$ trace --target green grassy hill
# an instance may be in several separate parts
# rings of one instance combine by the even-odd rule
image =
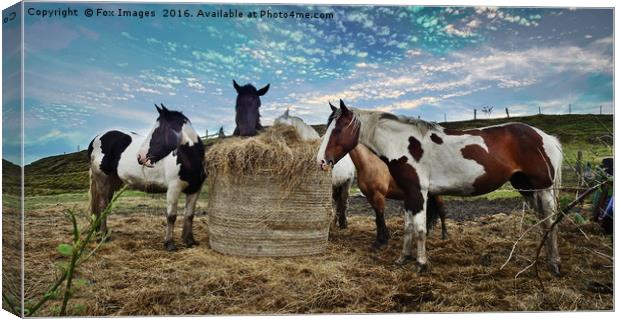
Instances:
[[[87,150],[77,152],[53,156],[41,159],[25,166],[25,181],[24,183],[26,195],[45,195],[62,193],[79,192],[86,190],[89,186],[89,179],[88,172],[89,166],[88,161]]]
[[[2,184],[3,194],[17,195],[21,193],[19,187],[20,189],[21,167],[9,161],[2,159],[2,175],[3,173]]]
[[[484,119],[473,121],[468,121],[441,123],[444,127],[455,129],[465,129],[493,125],[508,122],[523,122],[537,127],[559,138],[563,145],[566,157],[571,164],[574,160],[578,149],[583,152],[585,160],[598,164],[602,158],[613,155],[613,115],[539,115],[526,117],[516,117],[509,119]],[[25,167],[25,183],[27,195],[43,195],[76,192],[82,192],[88,188],[88,164],[86,151],[60,155],[40,159],[30,164]],[[312,125],[322,135],[325,130],[325,125]],[[217,139],[206,140],[207,147],[217,143]]]

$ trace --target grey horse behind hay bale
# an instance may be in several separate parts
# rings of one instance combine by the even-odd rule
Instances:
[[[316,169],[315,158],[320,143],[303,141],[292,126],[275,125],[256,137],[248,138],[231,138],[212,147],[206,154],[207,164],[209,197],[208,212],[209,240],[211,248],[222,253],[245,256],[295,256],[317,254],[323,252],[327,246],[328,236],[332,213],[331,204],[331,178]]]

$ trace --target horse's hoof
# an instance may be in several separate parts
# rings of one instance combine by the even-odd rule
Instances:
[[[339,222],[338,225],[340,229],[347,229],[348,227],[348,225],[346,221],[344,222]]]
[[[401,255],[394,263],[395,263],[395,265],[401,266],[406,264],[413,259],[412,258],[411,256],[405,256]]]
[[[173,241],[167,241],[163,243],[166,250],[170,252],[178,250],[177,249],[177,248]]]
[[[111,241],[112,238],[111,233],[107,232],[106,233],[102,232],[98,232],[96,235],[97,240],[100,241],[107,242]]]
[[[560,269],[560,268],[559,264],[549,264],[548,266],[551,273],[556,277],[562,277],[563,275]]]
[[[418,273],[430,273],[430,267],[428,263],[426,263],[422,264],[416,261],[414,268],[414,271]]]
[[[199,244],[193,237],[189,237],[191,238],[184,239],[184,241],[185,245],[189,248]]]
[[[449,238],[448,234],[442,234],[442,238],[440,239],[444,240],[448,240]]]
[[[387,242],[388,241],[379,241],[375,240],[370,246],[370,250],[373,251],[375,251],[380,250],[386,246]]]

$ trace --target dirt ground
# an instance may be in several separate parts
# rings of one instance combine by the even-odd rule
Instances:
[[[500,213],[500,212],[509,213],[522,210],[523,201],[519,198],[503,198],[490,200],[483,198],[479,198],[474,200],[451,197],[445,203],[445,209],[447,218],[454,221],[460,221],[473,220],[481,216],[485,216]],[[370,215],[374,216],[374,212],[369,205],[365,197],[359,195],[349,197],[348,215]],[[402,217],[402,202],[388,199],[386,202],[385,213],[386,218],[393,217]]]
[[[613,268],[611,238],[603,236],[595,224],[576,225],[565,219],[560,230],[560,251],[564,276],[559,278],[552,277],[543,263],[540,273],[545,289],[541,289],[533,270],[527,270],[516,278],[516,274],[529,264],[540,236],[537,230],[531,231],[518,243],[514,256],[504,269],[499,269],[507,258],[516,239],[536,221],[531,213],[523,213],[520,200],[452,200],[447,202],[449,240],[441,240],[438,229],[429,236],[427,250],[431,265],[431,273],[419,274],[412,271],[412,266],[395,266],[402,242],[402,222],[397,203],[388,203],[387,222],[393,236],[387,248],[373,252],[368,248],[375,235],[374,217],[364,198],[351,198],[349,229],[331,231],[327,252],[314,256],[287,258],[247,258],[223,255],[208,249],[207,216],[196,216],[194,234],[201,245],[188,249],[179,243],[181,223],[174,229],[180,251],[169,253],[163,249],[164,224],[163,205],[160,212],[137,206],[122,206],[108,219],[113,238],[79,269],[76,277],[81,279],[70,302],[70,314],[86,316],[125,315],[346,313],[594,310],[613,310]],[[26,222],[25,292],[27,300],[40,295],[58,275],[58,264],[64,260],[55,247],[70,238],[70,224],[61,212],[67,205],[61,204],[28,210]],[[38,315],[55,315],[62,298],[56,296]]]

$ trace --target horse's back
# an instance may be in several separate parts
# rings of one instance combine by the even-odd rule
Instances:
[[[304,140],[315,140],[320,138],[320,137],[317,131],[309,125],[305,123],[300,120],[299,122],[294,122],[297,131],[300,135],[300,137]]]

